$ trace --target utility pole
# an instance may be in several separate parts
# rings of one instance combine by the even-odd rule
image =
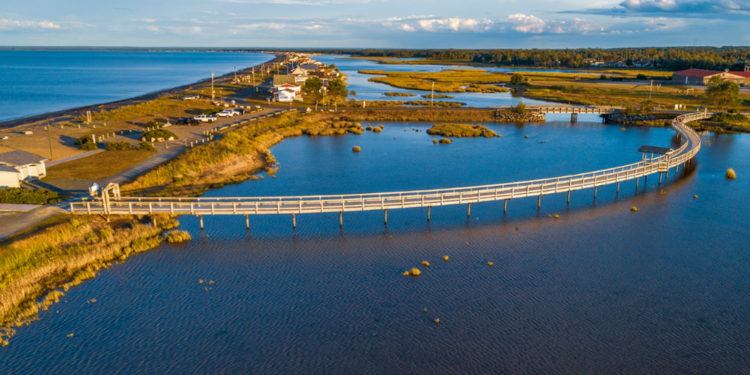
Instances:
[[[653,86],[653,80],[651,80],[650,83],[649,99],[648,99],[650,102],[651,98],[651,93]]]
[[[237,77],[236,72],[237,74],[236,70],[236,66],[233,66],[234,74],[234,78],[235,82],[237,81]]]
[[[211,75],[212,76],[211,81],[211,93],[212,101],[216,100],[215,99],[214,84],[214,72],[212,72]]]
[[[50,126],[49,117],[47,119],[47,126],[48,136],[50,151],[50,160],[54,160],[53,153],[51,138],[50,130]]]

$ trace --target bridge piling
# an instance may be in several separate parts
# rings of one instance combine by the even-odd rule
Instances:
[[[250,228],[249,223],[249,215],[247,214],[245,214],[246,222],[246,228],[248,232]]]
[[[292,213],[293,225],[293,229],[296,230],[296,214],[294,213]]]
[[[507,209],[508,199],[505,199],[504,202],[504,213],[507,213]]]
[[[662,176],[663,172],[659,172],[659,184],[661,184],[662,180]]]
[[[639,178],[637,178],[635,179],[636,185],[636,191],[638,188],[639,182]]]
[[[204,228],[203,216],[202,215],[198,215],[198,216],[200,220],[200,227],[202,231]]]
[[[343,211],[340,211],[340,228],[343,228]]]
[[[597,198],[598,186],[595,186],[594,195],[594,199],[596,199]]]
[[[617,182],[617,186],[616,193],[619,194],[620,186],[620,182]]]
[[[467,213],[467,217],[470,217],[471,207],[471,203],[469,203],[468,206]]]
[[[538,202],[537,209],[540,209],[541,205],[541,193],[538,197]]]
[[[569,190],[567,194],[567,204],[569,204],[570,203],[571,191]]]
[[[388,209],[385,209],[384,212],[384,223],[387,227],[388,217]]]
[[[427,213],[427,220],[429,223],[430,219],[430,216],[431,206],[426,207],[428,208]]]

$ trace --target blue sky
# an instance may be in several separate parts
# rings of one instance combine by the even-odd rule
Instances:
[[[531,48],[681,46],[697,44],[703,46],[750,45],[750,0],[558,0],[481,0],[143,0],[4,0],[0,12],[0,46],[108,46],[255,47],[450,48]]]

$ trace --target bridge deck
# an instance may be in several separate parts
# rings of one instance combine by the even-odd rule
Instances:
[[[443,189],[365,194],[308,196],[191,198],[116,197],[71,203],[70,212],[84,214],[154,214],[158,213],[208,215],[238,215],[293,214],[395,209],[464,204],[539,196],[585,189],[632,180],[655,173],[664,172],[688,161],[699,151],[701,143],[699,135],[683,123],[711,116],[702,112],[677,117],[671,125],[686,139],[682,146],[670,154],[628,165],[587,173],[536,180],[489,185]]]

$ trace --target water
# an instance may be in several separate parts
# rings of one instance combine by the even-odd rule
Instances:
[[[231,72],[235,66],[239,69],[263,63],[272,59],[272,55],[256,53],[171,52],[97,51],[0,51],[0,121],[13,119],[83,106],[125,99],[160,90],[192,83],[210,77],[212,71],[219,75]]]
[[[600,187],[596,201],[591,190],[574,192],[567,207],[564,194],[544,196],[538,212],[535,198],[512,200],[504,216],[502,202],[475,204],[468,219],[465,206],[434,207],[430,224],[423,209],[391,210],[387,229],[381,211],[345,213],[343,230],[335,214],[298,215],[296,232],[288,216],[251,217],[251,231],[247,234],[243,217],[205,217],[206,232],[202,235],[195,217],[182,217],[181,224],[195,239],[183,245],[167,245],[132,257],[75,288],[37,322],[20,329],[8,348],[0,350],[0,373],[72,374],[77,373],[452,373],[626,373],[630,374],[745,373],[750,372],[750,257],[747,250],[750,173],[750,136],[706,134],[693,171],[658,186],[658,177],[652,176],[636,191],[634,182],[623,183],[618,196],[614,186]],[[636,149],[642,144],[670,146],[674,132],[663,128],[627,128],[589,123],[552,122],[542,125],[488,124],[502,139],[456,139],[452,145],[432,145],[423,124],[386,124],[384,133],[289,139],[271,149],[281,165],[278,177],[234,185],[207,193],[212,196],[344,193],[458,186],[545,177],[605,168],[640,160]],[[432,264],[417,279],[400,275],[425,260]],[[722,177],[729,166],[737,170],[738,180],[728,181]],[[361,154],[350,151],[355,144],[362,147]]]
[[[333,55],[320,55],[313,58],[329,65],[334,64],[342,73],[347,74],[348,89],[356,92],[355,99],[368,101],[381,100],[396,100],[400,101],[429,100],[421,96],[430,93],[429,91],[402,89],[380,83],[368,82],[369,79],[378,76],[358,73],[362,70],[376,70],[406,72],[437,72],[448,69],[480,69],[495,72],[536,71],[540,70],[505,68],[493,68],[447,65],[414,65],[380,64],[376,61],[357,59],[345,59],[349,56]],[[525,104],[538,105],[547,105],[552,103],[528,98],[513,97],[510,92],[505,93],[435,93],[454,96],[454,99],[435,99],[440,101],[460,102],[472,107],[483,107],[516,105],[522,100]],[[397,97],[389,98],[383,95],[388,92],[413,93],[415,97]],[[544,70],[544,72],[561,72],[572,73],[568,70]]]

